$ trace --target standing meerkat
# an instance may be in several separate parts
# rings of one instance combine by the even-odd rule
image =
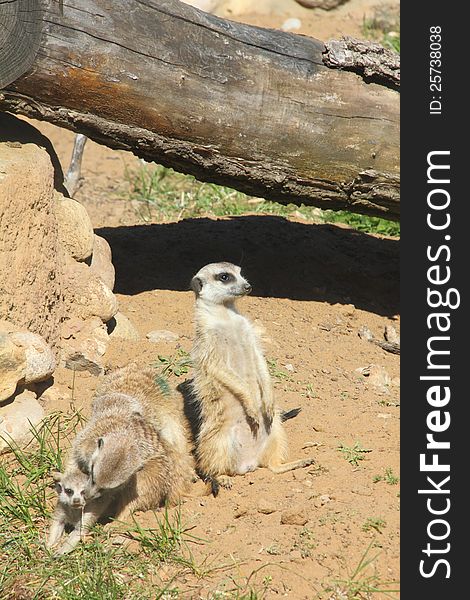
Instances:
[[[53,546],[61,536],[66,523],[75,517],[75,533],[57,553],[69,552],[98,519],[107,515],[126,520],[135,510],[146,510],[167,504],[177,504],[188,489],[194,475],[193,463],[182,413],[172,396],[163,394],[155,383],[153,370],[139,368],[134,363],[106,376],[93,399],[91,419],[72,443],[71,456],[64,478],[60,483],[63,488],[66,477],[73,476],[75,486],[69,485],[69,491],[77,489],[75,508],[84,512],[79,524],[76,520],[78,512],[73,513],[72,518],[64,509],[64,496],[60,495],[47,545]]]
[[[249,472],[259,467],[266,467],[276,474],[311,465],[314,461],[313,457],[286,463],[287,453],[287,440],[282,422],[299,412],[282,413],[275,403],[271,378],[255,326],[244,316],[239,313],[235,305],[237,299],[251,292],[251,285],[242,277],[240,267],[226,262],[207,264],[192,278],[191,287],[196,296],[195,311],[195,338],[191,354],[194,371],[194,377],[191,385],[193,398],[199,418],[198,430],[196,436],[196,459],[201,475],[211,481],[213,493],[217,494],[218,484],[231,487],[230,476]]]

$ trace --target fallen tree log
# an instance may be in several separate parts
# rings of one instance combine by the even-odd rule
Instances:
[[[359,74],[325,65],[323,43],[312,38],[230,22],[207,14],[175,0],[45,0],[0,0],[0,109],[48,121],[83,134],[111,148],[129,150],[140,157],[210,181],[284,203],[293,202],[334,209],[345,209],[397,220],[399,215],[399,93],[388,84],[369,83]]]

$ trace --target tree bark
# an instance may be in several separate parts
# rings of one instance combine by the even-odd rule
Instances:
[[[57,124],[83,134],[111,148],[129,150],[140,157],[210,181],[284,203],[304,203],[326,209],[345,209],[397,220],[399,216],[399,93],[387,86],[366,82],[361,75],[324,64],[324,43],[308,37],[234,23],[207,14],[175,0],[63,0],[0,0],[0,31],[5,30],[9,52],[0,51],[0,108]],[[19,19],[27,20],[32,42],[27,45],[17,37]]]

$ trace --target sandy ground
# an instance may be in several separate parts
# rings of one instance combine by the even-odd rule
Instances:
[[[189,545],[196,559],[210,571],[201,581],[191,574],[176,581],[186,598],[207,597],[212,590],[231,590],[247,582],[267,598],[313,599],[324,583],[349,577],[370,545],[369,558],[377,558],[359,578],[376,573],[382,582],[399,580],[399,486],[373,479],[389,469],[399,476],[399,357],[359,337],[358,330],[365,325],[381,340],[386,325],[393,325],[399,332],[399,242],[329,225],[311,225],[275,217],[249,215],[235,218],[184,220],[174,223],[143,222],[125,194],[127,187],[126,170],[140,167],[138,158],[88,142],[83,167],[84,184],[75,197],[87,207],[97,232],[110,242],[116,271],[116,291],[121,311],[130,318],[141,334],[141,341],[114,341],[106,355],[107,366],[116,367],[135,359],[144,364],[156,362],[158,355],[172,355],[179,348],[189,351],[191,345],[193,297],[187,286],[191,277],[203,264],[224,259],[240,264],[253,286],[253,294],[241,302],[240,309],[265,327],[268,340],[265,353],[276,365],[279,374],[274,379],[277,399],[282,408],[302,407],[301,415],[286,424],[292,458],[315,456],[315,466],[277,476],[263,469],[236,479],[233,489],[212,497],[186,499],[182,509],[183,519],[193,535],[206,541]],[[345,33],[360,36],[363,18],[384,2],[352,0],[335,11],[307,10],[292,1],[266,0],[255,2],[223,2],[216,12],[222,16],[277,28],[289,17],[301,18],[301,32],[323,39]],[[55,375],[54,393],[47,398],[46,409],[66,408],[71,400],[87,414],[97,379],[86,373],[76,373],[60,368]],[[46,124],[36,124],[52,141],[64,167],[70,158],[73,134]],[[351,447],[357,442],[367,451],[356,467],[348,462],[338,448],[341,444]],[[176,342],[152,343],[144,336],[154,329],[170,330],[180,336]],[[308,518],[304,525],[281,524],[281,516],[287,508]],[[173,573],[169,567],[154,575],[167,582]],[[375,364],[369,377],[357,370]],[[138,517],[143,524],[152,523],[152,514]]]

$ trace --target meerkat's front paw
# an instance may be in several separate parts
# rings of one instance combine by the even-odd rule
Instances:
[[[256,437],[258,433],[259,427],[259,421],[257,417],[258,416],[252,416],[248,415],[247,417],[247,421],[250,428],[254,437]]]
[[[265,427],[268,433],[270,432],[275,413],[275,411],[274,404],[267,404],[267,405],[263,403],[263,415]]]

